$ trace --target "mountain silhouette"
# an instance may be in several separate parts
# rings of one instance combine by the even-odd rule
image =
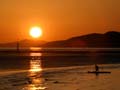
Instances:
[[[68,39],[64,40],[52,41],[51,42],[41,41],[27,40],[23,40],[19,41],[21,47],[37,47],[35,46],[40,47],[53,47],[51,48],[56,47],[88,47],[93,48],[91,47],[95,48],[93,47],[97,48],[95,47],[100,48],[119,48],[120,46],[120,32],[110,31],[103,34],[97,33],[95,33],[89,34],[80,36],[72,37]],[[12,42],[8,43],[0,44],[0,47],[16,47],[17,42]]]
[[[86,35],[74,37],[71,38],[66,40],[57,41],[49,42],[43,45],[43,47],[99,47],[97,48],[111,47],[111,48],[114,47],[120,47],[120,32],[110,31],[103,34],[95,33],[94,33]]]
[[[46,41],[38,40],[40,41],[36,40],[30,40],[24,39],[26,40],[22,40],[17,42],[18,41],[14,42],[4,43],[0,44],[0,47],[16,47],[17,45],[18,42],[20,46],[21,47],[34,47],[41,46],[41,45],[46,43]]]

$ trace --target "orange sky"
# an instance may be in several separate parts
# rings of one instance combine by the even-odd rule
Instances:
[[[29,32],[28,32],[30,27],[35,26],[40,26],[43,30],[43,35],[40,39],[47,41],[66,39],[70,37],[75,36],[91,33],[96,32],[103,33],[107,31],[112,30],[120,31],[120,0],[0,0],[0,42],[7,42],[25,39],[30,39]]]

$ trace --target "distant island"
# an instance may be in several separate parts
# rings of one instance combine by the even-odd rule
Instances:
[[[66,40],[53,41],[49,42],[43,41],[37,41],[25,40],[19,41],[21,47],[53,47],[51,48],[55,47],[57,48],[60,47],[74,47],[78,48],[76,47],[81,48],[81,47],[84,48],[82,47],[95,48],[93,47],[98,48],[120,48],[120,32],[112,31],[108,31],[110,32],[107,32],[103,34],[98,33],[94,33],[86,35],[80,36],[72,37]],[[10,42],[12,43],[8,43],[0,44],[0,47],[15,47],[17,42]]]

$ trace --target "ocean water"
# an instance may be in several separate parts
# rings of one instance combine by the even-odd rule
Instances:
[[[99,49],[101,48],[84,48],[86,49],[78,48],[65,48],[67,49],[61,48],[46,48],[48,49],[34,48],[27,49],[23,48],[18,52],[13,48],[1,49],[0,50],[0,90],[120,90],[120,84],[119,86],[120,80],[120,53],[120,49],[105,48]],[[100,68],[101,71],[109,71],[112,73],[108,74],[97,74],[99,75],[87,73],[89,71],[95,71],[94,64],[98,64]]]

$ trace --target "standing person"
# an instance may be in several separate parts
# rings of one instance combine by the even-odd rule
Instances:
[[[95,64],[95,69],[97,73],[99,70],[99,68],[97,64]]]

